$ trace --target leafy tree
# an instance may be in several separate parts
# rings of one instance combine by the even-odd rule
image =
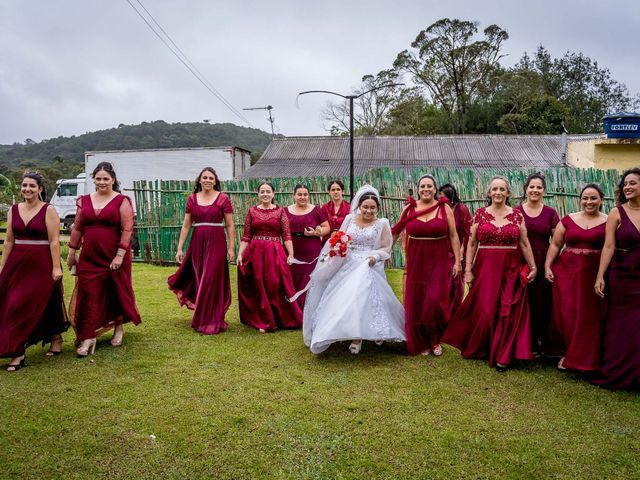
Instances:
[[[480,39],[475,39],[478,29],[478,23],[445,18],[436,22],[420,32],[411,45],[412,50],[405,50],[399,53],[394,63],[394,68],[411,74],[414,82],[428,92],[431,102],[449,116],[451,123],[451,133],[464,133],[464,118],[470,104],[485,96],[492,83],[492,78],[499,66],[499,60],[503,57],[500,53],[503,42],[508,39],[508,33],[496,25],[491,25],[483,31],[484,37]]]

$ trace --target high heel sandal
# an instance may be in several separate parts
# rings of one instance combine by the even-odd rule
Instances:
[[[10,364],[8,365],[6,370],[9,372],[15,372],[26,366],[25,361],[25,355],[22,355],[19,363],[17,364],[12,365]]]
[[[432,351],[434,356],[441,356],[443,353],[442,346],[439,344],[432,349]]]
[[[91,339],[83,340],[79,346],[76,351],[77,356],[82,358],[95,353],[96,342],[95,338]]]
[[[354,341],[350,344],[349,349],[349,351],[353,354],[359,354],[362,345],[362,341],[357,341],[359,342]]]
[[[57,335],[52,338],[49,350],[44,354],[47,356],[56,356],[61,354],[62,344],[63,340],[61,335]],[[58,350],[53,350],[54,344],[55,343],[60,349]]]
[[[115,327],[114,334],[111,340],[110,339],[110,344],[115,347],[118,347],[122,345],[123,341],[124,333],[124,329],[122,325],[119,325]]]

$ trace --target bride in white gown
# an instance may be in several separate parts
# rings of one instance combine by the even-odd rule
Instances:
[[[329,242],[326,243],[321,254],[325,261],[319,261],[311,276],[304,310],[303,325],[304,342],[314,354],[321,353],[336,341],[352,340],[349,350],[356,355],[360,350],[363,339],[377,342],[390,341],[398,342],[405,341],[404,322],[404,310],[387,281],[384,270],[384,263],[390,256],[393,240],[388,219],[376,217],[380,202],[378,190],[366,184],[358,190],[352,202],[351,214],[346,217],[340,229],[351,237],[351,243],[346,257],[328,257]]]

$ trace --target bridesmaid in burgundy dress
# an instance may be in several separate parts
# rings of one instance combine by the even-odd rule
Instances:
[[[180,265],[177,271],[168,278],[168,286],[177,296],[179,303],[193,310],[192,327],[201,334],[216,334],[226,331],[228,326],[224,319],[231,302],[231,291],[228,261],[234,260],[234,250],[235,234],[233,219],[233,208],[228,196],[221,192],[220,182],[214,169],[206,166],[196,178],[193,194],[187,200],[186,211],[177,247],[176,260]],[[194,227],[186,255],[183,250],[189,231]],[[224,227],[226,227],[228,242],[225,234]]]
[[[444,196],[449,200],[449,204],[453,211],[456,229],[460,245],[460,257],[462,260],[462,271],[464,271],[465,264],[464,259],[469,238],[472,221],[471,215],[468,208],[460,199],[454,186],[450,184],[444,184],[439,189],[439,194]],[[450,293],[451,299],[451,309],[452,313],[458,309],[462,302],[464,295],[464,282],[463,275],[458,275],[451,278],[451,289]],[[455,256],[451,250],[449,254],[451,266],[455,265]]]
[[[525,285],[535,277],[536,269],[521,211],[509,207],[508,199],[511,194],[507,180],[501,177],[493,177],[489,187],[489,207],[478,209],[475,213],[466,255],[465,281],[471,287],[459,310],[455,312],[442,341],[459,349],[465,358],[488,358],[491,365],[499,371],[505,371],[513,358],[520,359],[531,359],[531,343],[528,305]]]
[[[553,232],[559,221],[559,217],[555,209],[543,204],[543,198],[546,188],[546,182],[543,175],[539,173],[534,173],[527,178],[524,187],[524,197],[527,201],[518,207],[523,215],[536,266],[542,270],[545,260]],[[549,333],[552,310],[552,302],[551,285],[542,275],[538,275],[529,285],[527,290],[529,305],[533,354],[534,358],[540,357],[542,353],[557,353],[558,346],[550,344]]]
[[[588,184],[580,192],[581,211],[565,216],[557,226],[545,262],[545,278],[552,283],[553,303],[553,311],[550,336],[559,346],[562,357],[557,365],[560,370],[570,369],[584,371],[590,371],[599,369],[601,333],[606,309],[606,302],[596,294],[593,290],[605,237],[605,225],[607,216],[600,212],[604,195],[600,185]],[[559,253],[558,261],[553,264]]]
[[[79,357],[85,357],[95,352],[96,337],[114,327],[114,335],[110,342],[113,347],[122,345],[124,332],[123,324],[129,322],[138,325],[141,321],[135,302],[131,279],[131,238],[134,222],[132,205],[129,198],[119,193],[119,184],[111,164],[107,162],[100,162],[92,173],[96,192],[80,197],[77,202],[77,213],[69,244],[67,263],[70,268],[77,266],[76,301],[73,307],[78,347],[76,352]],[[81,257],[77,259],[76,250],[82,246]]]
[[[309,281],[309,276],[314,269],[323,244],[321,238],[329,233],[329,225],[324,210],[317,206],[309,204],[309,191],[307,187],[302,185],[295,185],[294,194],[295,203],[287,207],[286,211],[289,221],[293,247],[296,254],[296,259],[291,265],[292,280],[296,291],[304,289]],[[296,300],[301,310],[304,310],[306,292]]]
[[[338,180],[329,181],[328,190],[331,200],[322,206],[329,224],[330,233],[332,233],[339,230],[345,218],[350,212],[350,204],[343,200],[344,185],[342,181]],[[329,234],[323,238],[323,242],[329,238]]]
[[[453,212],[447,204],[448,200],[443,197],[436,201],[437,190],[435,178],[430,175],[423,175],[418,182],[418,202],[409,197],[409,203],[402,213],[400,219],[393,229],[394,241],[406,227],[406,254],[407,262],[404,300],[405,312],[405,327],[408,355],[428,355],[432,353],[436,356],[442,356],[441,337],[450,319],[451,312],[450,295],[451,280],[456,278],[461,273],[460,246],[456,230]],[[453,252],[455,259],[452,266],[449,260],[449,252]]]
[[[295,294],[291,273],[288,263],[295,258],[288,218],[285,210],[273,203],[274,187],[268,183],[264,183],[259,186],[260,205],[249,208],[245,219],[244,228],[237,259],[238,269],[238,291],[240,318],[242,323],[257,329],[261,332],[273,331],[277,328],[299,328],[302,324],[302,312],[296,301],[291,303],[287,300]],[[287,250],[288,256],[283,247],[283,243]]]
[[[0,358],[12,358],[6,371],[18,371],[25,365],[25,348],[39,342],[52,344],[46,355],[51,356],[61,353],[62,335],[68,325],[62,292],[59,235],[60,221],[55,209],[43,201],[45,194],[43,177],[39,174],[30,172],[22,176],[21,191],[24,202],[12,206],[8,214],[6,235],[0,267]]]
[[[602,253],[595,286],[596,294],[605,297],[605,273],[608,269],[608,287],[606,293],[609,298],[609,306],[604,329],[601,368],[591,381],[595,384],[606,388],[619,389],[640,390],[640,220],[640,168],[633,168],[623,173],[618,192],[618,206],[611,211],[607,219],[605,243]]]

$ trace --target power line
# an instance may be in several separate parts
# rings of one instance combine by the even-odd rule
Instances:
[[[246,124],[254,128],[253,124],[249,121],[219,92],[215,88],[189,59],[186,55],[171,38],[168,34],[145,7],[140,0],[136,0],[137,2],[162,32],[175,48],[175,50],[136,7],[131,0],[125,0],[153,32],[173,54],[208,91],[212,94],[226,107],[236,116]]]

